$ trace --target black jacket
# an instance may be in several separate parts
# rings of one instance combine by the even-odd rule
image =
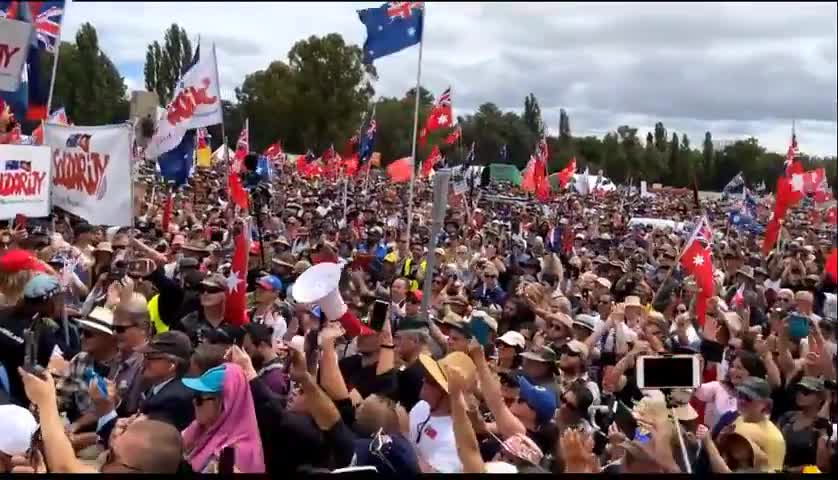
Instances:
[[[13,307],[0,310],[0,363],[6,370],[9,380],[9,397],[12,403],[25,407],[30,405],[23,389],[23,384],[17,369],[23,365],[25,352],[24,337],[24,332],[31,324],[31,319],[26,317],[18,308]],[[57,343],[57,325],[51,320],[42,318],[40,332],[38,339],[38,348],[37,363],[42,367],[46,368],[54,348]]]
[[[144,414],[150,419],[162,421],[171,424],[181,432],[194,421],[194,407],[192,401],[194,392],[186,387],[179,379],[173,379],[158,392],[141,400],[139,409],[140,413]],[[97,432],[102,442],[107,446],[111,432],[116,423],[117,419],[113,419],[105,425]]]

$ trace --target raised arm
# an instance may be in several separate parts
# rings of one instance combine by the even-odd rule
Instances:
[[[449,387],[449,397],[454,434],[458,456],[463,466],[463,473],[485,473],[485,466],[482,459],[478,442],[467,413],[467,409],[463,393],[466,387],[462,372],[455,367],[449,367],[445,369]]]
[[[486,360],[481,346],[472,340],[469,346],[469,354],[477,369],[477,374],[479,379],[485,402],[494,416],[496,421],[497,428],[503,438],[508,438],[518,433],[526,434],[526,428],[517,417],[514,416],[509,408],[503,400],[500,383],[498,379],[490,369]]]

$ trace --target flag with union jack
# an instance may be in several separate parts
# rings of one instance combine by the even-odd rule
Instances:
[[[57,50],[64,11],[65,1],[25,1],[13,0],[0,2],[0,18],[19,18],[34,24],[38,47],[50,53],[54,54]]]

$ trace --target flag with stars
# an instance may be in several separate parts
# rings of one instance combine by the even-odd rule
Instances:
[[[425,123],[425,127],[421,129],[419,137],[420,143],[423,147],[426,143],[427,135],[436,130],[450,127],[453,123],[453,113],[451,101],[451,87],[448,87],[437,100],[432,109]]]
[[[714,294],[713,268],[709,244],[704,244],[701,240],[712,239],[706,218],[702,217],[700,221],[681,254],[679,261],[681,267],[687,275],[692,275],[699,289],[696,295],[696,314],[699,325],[703,325],[708,301]]]
[[[358,11],[360,21],[365,25],[367,32],[367,38],[363,47],[363,63],[370,64],[377,59],[400,51],[421,42],[423,23],[423,2],[387,2],[378,7]]]
[[[246,277],[248,269],[248,254],[250,247],[250,227],[246,223],[235,236],[234,245],[234,250],[232,258],[230,272],[226,279],[225,320],[229,323],[236,326],[240,326],[248,322],[246,311]]]

